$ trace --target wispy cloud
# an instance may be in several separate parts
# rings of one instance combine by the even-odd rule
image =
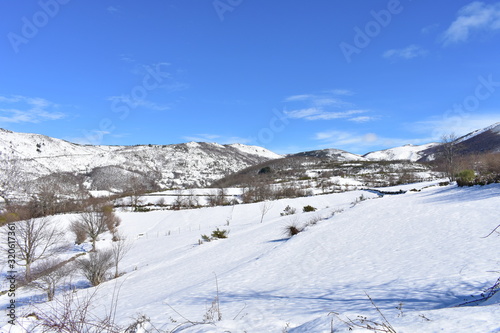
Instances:
[[[314,97],[314,95],[306,94],[301,94],[299,95],[293,95],[286,98],[285,99],[286,102],[299,101],[303,101],[308,100]]]
[[[335,119],[348,118],[353,115],[363,113],[368,111],[364,110],[350,110],[338,112],[330,112],[326,111],[321,108],[309,108],[305,109],[302,109],[290,111],[283,112],[290,118],[295,119],[318,120],[328,120]]]
[[[107,11],[114,14],[115,13],[119,12],[119,7],[113,6],[108,6],[107,9]]]
[[[393,59],[397,58],[404,59],[412,59],[418,57],[426,56],[428,53],[428,51],[424,49],[417,45],[411,45],[407,47],[402,49],[391,49],[384,52],[383,57],[386,58]]]
[[[131,63],[136,62],[135,57],[134,59],[133,55],[129,54],[120,54],[119,56],[120,60],[125,62],[127,63]]]
[[[359,123],[363,123],[377,120],[378,118],[379,117],[365,116],[358,116],[360,117],[355,117],[348,119],[350,121]]]
[[[17,95],[7,97],[5,96],[0,96],[0,123],[37,123],[50,120],[57,120],[65,117],[64,113],[56,111],[60,106],[43,98],[35,98]]]
[[[350,96],[354,93],[348,90],[337,89],[317,94],[303,94],[290,96],[285,99],[285,101],[291,103],[297,107],[289,111],[283,111],[288,117],[294,119],[303,119],[311,121],[318,120],[347,119],[360,122],[365,121],[374,120],[374,117],[370,118],[354,117],[351,116],[368,112],[368,110],[359,109],[354,103],[345,100],[345,97],[338,97],[341,96]]]
[[[334,95],[345,96],[350,96],[355,94],[351,91],[346,89],[335,89],[331,91]]]
[[[461,8],[455,21],[447,29],[442,36],[442,43],[445,45],[467,41],[473,32],[483,31],[493,31],[500,30],[500,3],[485,4],[484,2],[475,1]]]
[[[234,136],[228,136],[213,134],[195,134],[197,135],[183,137],[183,139],[188,141],[203,142],[216,142],[220,144],[229,144],[236,143],[247,144],[251,142],[251,140],[247,138],[243,138]]]

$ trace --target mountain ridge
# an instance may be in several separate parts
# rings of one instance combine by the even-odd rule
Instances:
[[[164,145],[86,145],[74,143],[40,134],[28,133],[19,133],[0,128],[0,159],[16,161],[25,181],[31,181],[56,174],[66,173],[82,176],[89,189],[98,190],[124,191],[127,183],[133,178],[138,178],[140,182],[151,184],[150,189],[160,189],[194,187],[204,187],[228,175],[264,162],[287,157],[317,157],[338,162],[373,161],[399,161],[420,162],[433,160],[440,151],[440,143],[430,143],[422,145],[407,145],[371,152],[361,155],[334,148],[302,152],[286,155],[279,155],[265,148],[237,143],[224,145],[216,143],[192,142]],[[455,140],[459,152],[466,153],[500,152],[500,123],[496,123],[469,133]]]

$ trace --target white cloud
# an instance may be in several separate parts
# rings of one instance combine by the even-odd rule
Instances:
[[[500,3],[486,4],[484,2],[476,1],[461,8],[456,19],[448,28],[444,33],[442,37],[442,41],[444,45],[467,41],[472,33],[475,31],[494,31],[500,29]]]
[[[354,122],[361,123],[377,120],[378,119],[377,117],[363,116],[358,116],[360,117],[354,117],[347,120]]]
[[[316,94],[303,94],[293,95],[285,98],[285,102],[307,102],[313,105],[320,106],[324,105],[343,106],[352,105],[352,103],[347,102],[335,96],[350,96],[354,94],[348,90],[338,89],[335,90],[327,91],[326,93]]]
[[[391,49],[385,52],[384,51],[383,57],[386,58],[395,58],[410,59],[427,55],[428,51],[423,49],[419,46],[415,45],[411,45],[407,47],[402,49]]]
[[[368,112],[367,110],[357,109],[356,105],[337,96],[349,96],[354,94],[348,90],[338,89],[324,92],[317,94],[304,94],[289,96],[284,100],[291,103],[296,107],[290,111],[283,112],[291,119],[320,120],[345,119],[350,118],[351,121],[360,122],[374,120],[376,119],[373,117],[351,117],[354,115],[360,114]]]
[[[346,96],[350,96],[354,94],[352,91],[344,89],[335,89],[331,91],[333,92],[332,93],[336,95]]]
[[[311,99],[314,95],[305,94],[301,94],[299,95],[293,95],[286,98],[285,97],[285,101],[289,102],[294,101],[302,101]]]
[[[0,96],[0,123],[21,123],[25,122],[32,123],[37,123],[48,120],[57,120],[65,117],[64,113],[55,110],[60,106],[43,98],[35,98],[18,95],[8,97],[4,96]]]
[[[347,118],[352,115],[368,112],[364,110],[351,110],[336,112],[329,112],[325,111],[321,108],[316,108],[312,108],[302,109],[290,111],[283,112],[290,118],[295,119],[318,120],[327,120],[336,119]]]

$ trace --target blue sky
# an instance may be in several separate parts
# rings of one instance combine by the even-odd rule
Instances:
[[[198,141],[260,145],[279,153],[291,153],[313,149],[336,148],[361,153],[407,144],[421,144],[439,140],[441,136],[452,132],[459,135],[500,121],[500,1],[424,0],[384,0],[380,1],[306,0],[214,0],[88,1],[66,0],[2,1],[0,15],[0,127],[15,131],[42,134],[75,142],[112,145],[163,144]]]

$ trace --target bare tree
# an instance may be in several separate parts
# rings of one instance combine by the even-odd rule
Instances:
[[[50,258],[43,262],[34,269],[33,280],[30,285],[31,287],[39,289],[45,292],[47,296],[48,301],[52,301],[54,298],[56,292],[56,288],[60,285],[60,283],[70,275],[72,270],[72,265],[65,262],[61,262],[54,259],[55,258]]]
[[[9,204],[13,198],[13,192],[19,189],[22,180],[21,174],[22,172],[18,160],[0,153],[0,197],[4,198],[6,204]]]
[[[80,214],[79,218],[71,223],[71,230],[78,236],[77,232],[81,234],[84,232],[88,238],[90,238],[92,245],[92,251],[96,251],[96,241],[99,235],[104,232],[108,230],[107,225],[107,218],[105,213],[101,211],[88,211]]]
[[[119,235],[116,235],[116,236],[118,240],[114,242],[113,242],[111,250],[115,269],[114,277],[117,278],[119,275],[119,264],[131,248],[132,247],[132,243],[128,242],[126,239]]]
[[[227,193],[226,189],[224,188],[219,188],[216,193],[217,194],[211,195],[210,194],[207,198],[207,202],[209,206],[217,206],[226,205],[228,202],[226,197]]]
[[[147,190],[147,188],[139,176],[131,176],[128,181],[129,183],[126,191],[129,195],[130,205],[136,210],[137,210],[139,206],[143,203],[143,201],[142,197]]]
[[[88,258],[84,258],[77,260],[77,266],[82,273],[88,280],[92,285],[92,286],[96,286],[105,281],[108,271],[114,266],[113,257],[113,252],[110,250],[105,250],[101,251],[97,251],[88,253]]]
[[[23,261],[26,268],[25,275],[26,282],[31,282],[31,268],[32,264],[39,260],[45,259],[63,250],[63,232],[56,226],[52,222],[50,218],[33,218],[21,221],[15,223],[15,234],[14,239],[16,247],[16,251],[17,257]]]
[[[199,206],[199,201],[197,196],[196,195],[194,190],[192,189],[191,189],[188,191],[188,195],[186,199],[186,204],[188,207],[189,208],[194,208],[198,206]]]
[[[181,209],[185,206],[185,202],[184,198],[182,194],[182,190],[178,190],[176,191],[177,195],[172,204],[172,209],[176,210],[180,210]]]
[[[458,172],[456,164],[457,150],[456,144],[457,136],[453,133],[445,135],[441,136],[441,154],[444,161],[445,167],[445,174],[449,177],[450,181],[455,181],[455,174]]]

